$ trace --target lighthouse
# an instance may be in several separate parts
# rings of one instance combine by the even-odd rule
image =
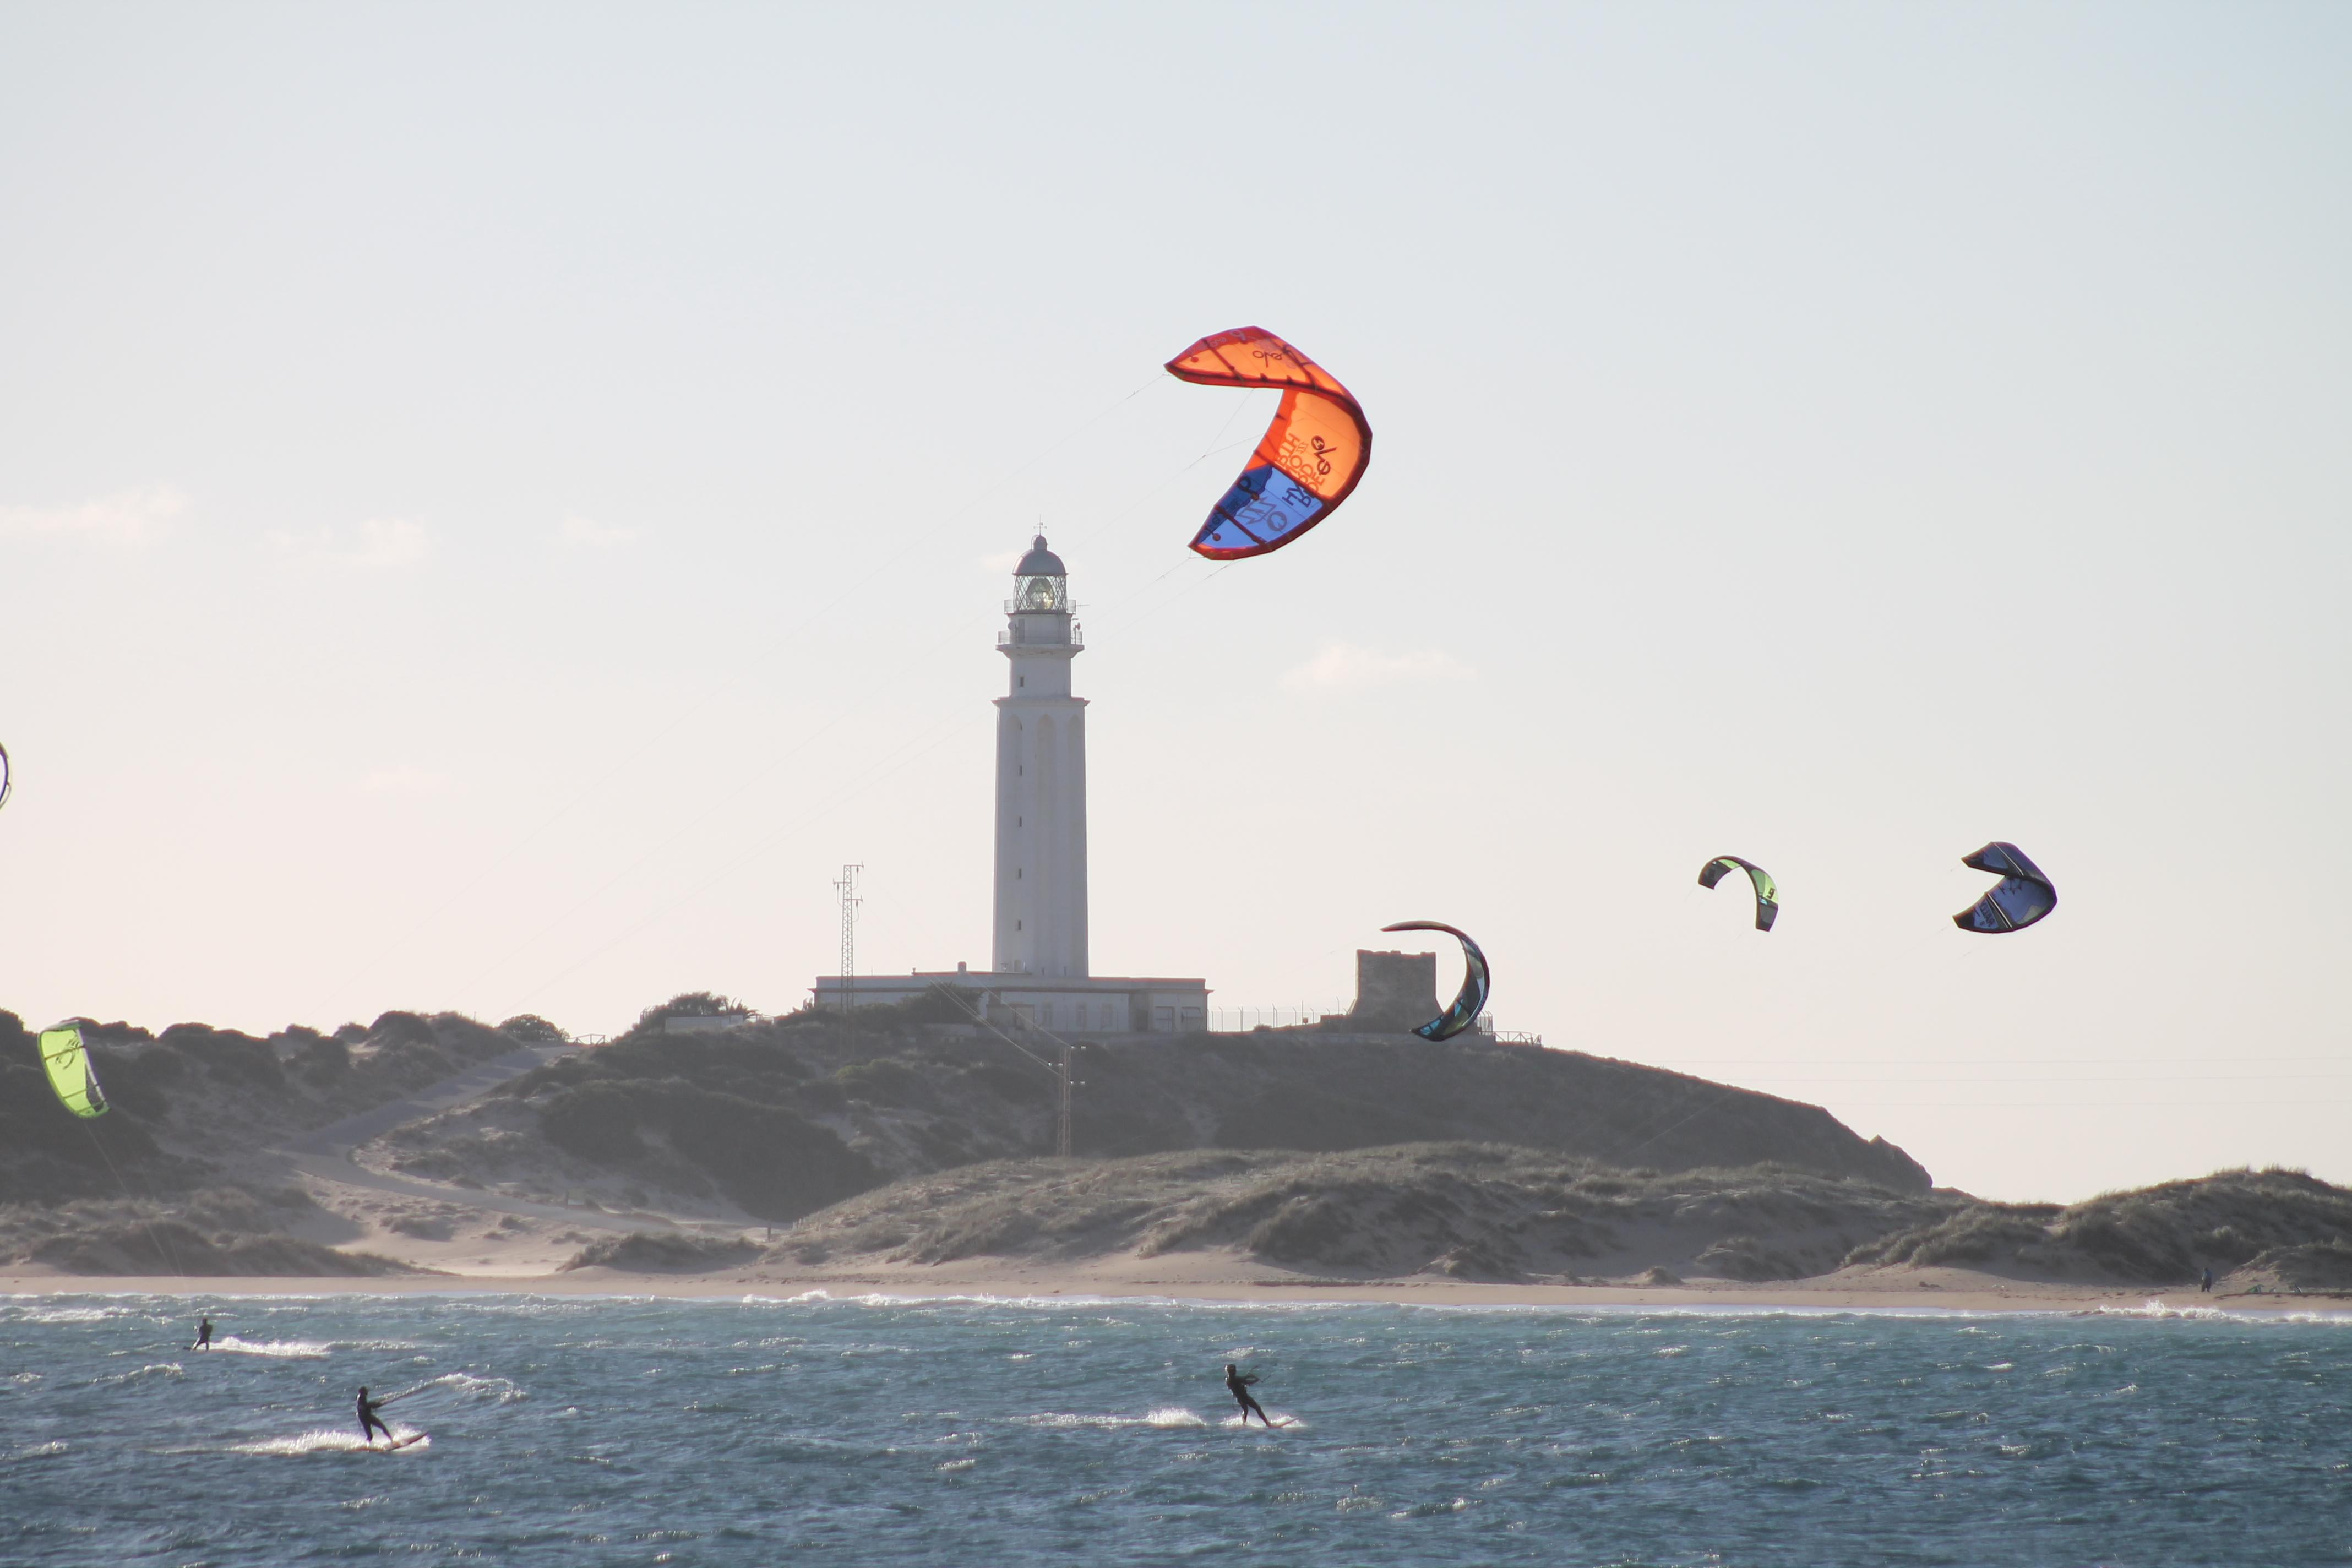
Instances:
[[[1089,966],[1087,700],[1072,693],[1072,666],[1085,647],[1064,564],[1041,534],[1017,564],[996,647],[1006,661],[1006,692],[997,700],[993,792],[993,884],[989,964],[887,974],[817,976],[811,999],[817,1008],[861,1008],[905,1002],[942,988],[959,994],[977,1032],[1024,1029],[1046,1044],[1077,1036],[1192,1034],[1206,1027],[1209,990],[1201,977],[1094,975]],[[879,854],[869,852],[867,866],[878,871]]]
[[[1063,563],[1040,534],[1015,568],[1013,595],[1006,601],[1007,624],[997,643],[1009,666],[1007,694],[997,700],[992,970],[1055,979],[1088,977],[1087,846],[1085,700],[1072,693],[1072,666],[1084,646]]]

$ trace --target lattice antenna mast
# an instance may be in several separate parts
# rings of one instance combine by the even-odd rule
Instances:
[[[844,864],[840,879],[832,884],[840,895],[840,942],[839,963],[845,988],[845,1012],[854,1009],[856,964],[855,941],[856,910],[862,900],[857,892],[857,879],[863,868],[862,864]]]

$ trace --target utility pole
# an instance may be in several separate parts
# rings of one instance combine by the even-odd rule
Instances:
[[[1065,1160],[1072,1156],[1072,1083],[1073,1048],[1066,1041],[1061,1047],[1059,1054],[1059,1103],[1057,1121],[1057,1154]]]
[[[862,900],[856,893],[857,880],[863,864],[844,864],[840,879],[833,884],[840,895],[840,971],[845,984],[845,1014],[854,1010],[856,965],[855,937],[856,910]]]

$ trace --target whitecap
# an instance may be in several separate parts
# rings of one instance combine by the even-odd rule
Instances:
[[[478,1375],[454,1370],[385,1396],[382,1403],[445,1392],[499,1404],[519,1403],[529,1396],[518,1384],[504,1377]]]
[[[1205,1427],[1207,1423],[1194,1412],[1181,1406],[1154,1407],[1141,1415],[1112,1414],[1087,1415],[1069,1413],[1048,1413],[1015,1417],[1018,1424],[1048,1428],[1150,1428],[1168,1429]]]
[[[1466,1498],[1457,1497],[1446,1502],[1426,1503],[1392,1512],[1389,1516],[1392,1521],[1402,1521],[1466,1511],[1471,1505]]]
[[[305,1341],[281,1341],[248,1342],[230,1334],[217,1338],[210,1344],[211,1352],[286,1359],[327,1359],[332,1352],[332,1346],[323,1342]]]

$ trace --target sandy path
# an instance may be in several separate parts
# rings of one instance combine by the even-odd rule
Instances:
[[[580,1208],[530,1201],[483,1190],[378,1172],[356,1163],[356,1148],[395,1127],[465,1105],[530,1070],[576,1053],[582,1047],[566,1045],[520,1049],[479,1064],[404,1097],[317,1129],[285,1146],[295,1169],[320,1184],[587,1228],[624,1232],[645,1230],[691,1231],[700,1228],[652,1213]]]
[[[539,1203],[477,1189],[438,1184],[372,1171],[343,1159],[316,1154],[292,1155],[294,1168],[320,1183],[471,1208],[475,1210],[556,1222],[573,1226],[627,1232],[652,1229],[694,1232],[701,1227],[643,1211],[618,1212]]]
[[[319,1128],[286,1145],[290,1152],[348,1158],[353,1149],[396,1126],[462,1105],[525,1073],[576,1053],[581,1047],[567,1045],[543,1047],[526,1047],[481,1063],[411,1094]]]

